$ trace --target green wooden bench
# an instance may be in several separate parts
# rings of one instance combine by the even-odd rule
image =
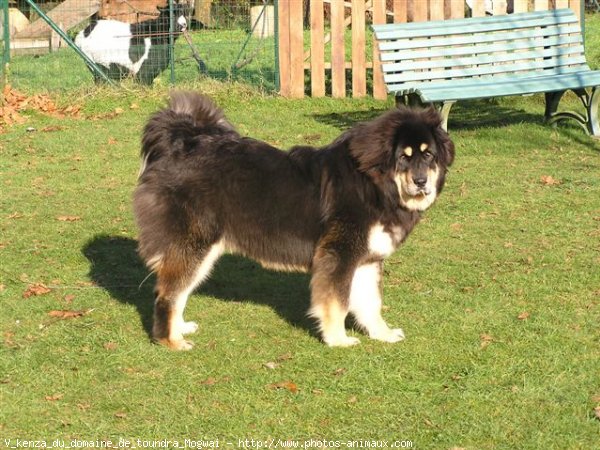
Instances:
[[[600,73],[589,68],[585,58],[582,32],[576,16],[570,8],[496,16],[412,23],[373,25],[373,29],[380,51],[382,71],[388,92],[395,94],[397,102],[434,104],[442,113],[445,129],[451,107],[457,101],[505,96],[544,93],[546,102],[545,118],[551,125],[565,119],[574,119],[590,134],[600,138],[600,126],[598,120]],[[574,91],[584,104],[585,114],[557,111],[560,99],[567,90]]]

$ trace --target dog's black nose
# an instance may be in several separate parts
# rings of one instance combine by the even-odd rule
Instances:
[[[413,177],[413,181],[416,186],[420,188],[424,188],[427,182],[427,177]]]

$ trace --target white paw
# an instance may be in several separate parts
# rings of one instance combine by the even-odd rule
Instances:
[[[187,351],[192,349],[194,345],[191,341],[186,340],[181,337],[177,339],[160,339],[156,340],[156,342],[169,348],[173,350],[182,351]]]
[[[184,339],[177,341],[173,342],[171,346],[170,346],[173,350],[184,351],[188,351],[192,349],[194,345],[193,342]]]
[[[360,340],[357,338],[344,335],[344,336],[337,337],[332,339],[324,339],[324,341],[328,346],[333,347],[348,347],[356,345],[360,343]]]
[[[198,329],[198,324],[195,322],[192,321],[188,322],[183,322],[180,327],[180,331],[182,335],[190,334],[195,333]]]
[[[404,340],[405,336],[403,330],[399,328],[394,329],[389,329],[378,332],[370,335],[371,338],[385,342],[391,343],[395,343]]]

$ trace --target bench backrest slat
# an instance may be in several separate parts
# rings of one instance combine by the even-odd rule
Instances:
[[[390,62],[429,58],[435,58],[456,56],[456,57],[494,54],[499,52],[528,51],[532,49],[545,49],[549,47],[572,46],[578,49],[578,51],[583,49],[579,36],[554,36],[543,41],[543,45],[533,45],[537,43],[528,40],[522,41],[515,41],[508,43],[488,44],[475,46],[471,45],[467,46],[448,47],[436,49],[429,49],[423,57],[421,53],[415,51],[409,50],[381,54],[381,62]]]
[[[389,52],[396,50],[409,50],[425,48],[443,47],[449,50],[456,46],[469,46],[493,43],[498,41],[499,37],[506,41],[510,41],[514,43],[527,42],[531,43],[533,39],[537,39],[555,37],[567,37],[573,34],[579,39],[580,29],[578,25],[570,25],[563,28],[554,26],[547,27],[540,29],[531,29],[507,32],[501,35],[495,34],[486,34],[459,36],[452,36],[452,41],[449,42],[448,37],[425,39],[418,39],[412,40],[399,38],[395,40],[387,41],[380,41],[379,48],[383,55],[387,56]]]
[[[518,13],[509,15],[416,23],[380,25],[372,26],[379,46],[385,83],[389,91],[406,90],[403,86],[417,83],[437,83],[449,80],[463,80],[475,77],[492,77],[529,72],[534,76],[552,72],[565,73],[574,70],[589,70],[584,55],[583,39],[577,18],[569,8],[531,13]]]
[[[516,13],[507,15],[491,16],[486,17],[444,20],[421,22],[402,23],[382,25],[373,25],[372,28],[378,40],[392,39],[401,31],[403,36],[415,38],[420,37],[429,37],[437,35],[442,35],[492,31],[540,26],[546,26],[554,24],[571,23],[578,21],[571,9],[563,9],[542,11],[535,13]]]
[[[397,82],[414,81],[419,80],[424,82],[430,80],[472,77],[497,74],[539,70],[564,66],[571,66],[575,65],[584,70],[588,69],[585,58],[580,55],[575,57],[561,58],[557,60],[544,59],[516,64],[504,65],[506,64],[493,65],[491,64],[483,65],[473,68],[465,68],[446,70],[419,71],[405,72],[398,74],[384,74],[384,79],[386,83],[391,82]]]
[[[468,66],[478,66],[486,64],[496,64],[539,59],[557,59],[562,58],[578,56],[583,55],[583,45],[571,47],[554,47],[538,49],[532,51],[516,52],[508,52],[496,54],[485,54],[451,59],[452,67],[456,68]],[[438,59],[421,59],[410,62],[412,70],[435,69],[445,69],[448,65],[448,58],[442,57]],[[402,71],[404,66],[411,60],[403,60],[402,63],[389,64],[389,72]],[[505,64],[506,71],[510,71],[510,66]]]

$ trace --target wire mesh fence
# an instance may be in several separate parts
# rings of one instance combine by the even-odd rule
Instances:
[[[239,79],[271,91],[276,88],[277,69],[276,64],[275,12],[273,4],[265,1],[205,0],[63,0],[59,1],[29,0],[1,0],[0,27],[3,77],[14,87],[28,92],[68,90],[110,82],[118,83],[129,79],[141,84],[164,84],[185,82],[208,76],[219,79]]]

